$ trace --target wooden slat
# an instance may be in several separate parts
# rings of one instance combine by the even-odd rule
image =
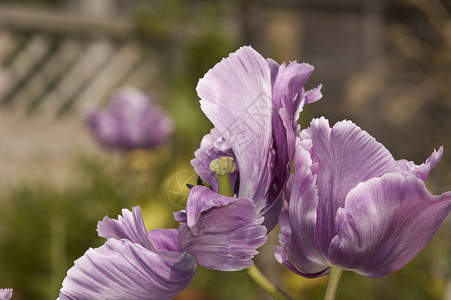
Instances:
[[[133,25],[129,20],[104,17],[90,17],[74,13],[26,9],[0,4],[0,104],[8,104],[10,108],[18,112],[37,113],[51,118],[71,110],[79,111],[89,102],[93,103],[104,100],[115,89],[123,85],[132,85],[144,88],[154,81],[161,66],[155,55],[149,55],[148,48],[133,37],[134,33]]]
[[[6,104],[10,104],[18,89],[25,84],[25,82],[34,70],[35,67],[39,64],[41,59],[45,56],[50,47],[50,43],[44,36],[37,34],[29,40],[26,46],[14,59],[14,60],[4,72],[5,74],[3,79],[7,82],[5,84],[9,85],[12,89],[5,89],[0,92],[0,98],[2,103]]]
[[[87,16],[69,12],[59,11],[29,9],[22,7],[16,7],[9,5],[2,4],[0,7],[0,27],[11,27],[19,29],[36,30],[65,33],[100,34],[106,34],[112,36],[128,37],[134,33],[134,28],[133,23],[126,19],[117,16],[111,17],[97,17]]]
[[[11,52],[14,48],[15,44],[14,38],[10,31],[6,30],[1,30],[0,28],[0,63],[3,64],[4,60],[9,56]]]
[[[55,115],[63,104],[69,102],[75,97],[84,89],[87,81],[92,80],[92,76],[96,74],[112,54],[113,50],[112,46],[106,41],[101,39],[90,42],[82,56],[74,66],[64,77],[55,89],[48,95],[46,100],[42,104],[41,110],[42,109],[46,115]]]
[[[157,56],[153,54],[149,54],[146,58],[143,58],[141,62],[125,76],[121,82],[122,85],[129,85],[134,86],[140,88],[144,88],[148,87],[155,79],[161,71],[161,67],[158,63],[159,61]]]
[[[27,99],[27,104],[23,106],[28,112],[32,112],[44,99],[45,95],[47,94],[54,84],[58,82],[60,77],[64,75],[68,70],[73,62],[82,50],[83,48],[82,42],[69,38],[61,42],[59,46],[46,63],[29,81],[16,98],[22,97]]]
[[[93,105],[103,100],[107,95],[106,91],[110,91],[114,89],[119,85],[121,80],[142,58],[142,49],[132,42],[125,43],[127,44],[122,45],[102,71],[97,74],[97,75],[80,95],[76,101],[75,108],[79,111],[83,109],[89,104]]]
[[[7,89],[10,87],[8,75],[9,72],[7,71],[5,63],[6,59],[10,56],[17,44],[13,36],[9,31],[5,30],[1,30],[0,33],[0,95],[3,95],[7,93]],[[0,98],[0,104],[1,102],[1,96]]]

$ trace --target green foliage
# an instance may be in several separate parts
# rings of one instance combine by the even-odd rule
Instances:
[[[135,205],[145,203],[152,193],[143,182],[136,179],[143,174],[124,172],[108,164],[108,160],[85,158],[77,161],[73,182],[67,187],[59,190],[50,182],[44,181],[23,183],[14,187],[0,199],[2,206],[0,213],[0,281],[2,285],[14,288],[14,299],[50,299],[56,296],[66,272],[73,265],[73,261],[82,255],[90,247],[96,247],[102,244],[104,240],[97,237],[96,224],[106,215],[114,217],[121,213],[121,208],[130,208]]]

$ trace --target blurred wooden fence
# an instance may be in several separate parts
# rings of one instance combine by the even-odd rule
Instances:
[[[86,102],[97,102],[103,99],[112,89],[125,84],[141,87],[145,86],[155,78],[156,70],[155,64],[158,60],[145,44],[134,36],[133,24],[127,20],[88,17],[71,13],[51,11],[40,11],[0,6],[0,107],[7,107],[29,113],[39,112],[52,117],[62,115],[72,110],[81,109]]]

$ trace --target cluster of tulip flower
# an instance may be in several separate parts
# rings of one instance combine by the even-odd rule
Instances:
[[[424,164],[418,165],[406,160],[395,160],[388,150],[365,131],[350,121],[341,121],[331,127],[324,117],[312,120],[309,128],[301,130],[297,122],[303,105],[317,101],[322,97],[321,86],[305,92],[304,85],[315,68],[305,63],[279,64],[270,59],[265,59],[251,47],[242,47],[208,71],[197,86],[201,109],[215,126],[203,139],[191,163],[202,180],[190,190],[185,209],[173,214],[180,225],[177,229],[162,229],[146,230],[140,208],[125,209],[117,219],[105,217],[97,226],[98,234],[108,240],[101,247],[89,250],[69,268],[58,299],[171,299],[184,290],[194,277],[197,264],[213,270],[232,271],[247,269],[250,276],[276,299],[292,299],[269,282],[254,265],[252,259],[267,240],[267,233],[280,223],[279,246],[274,247],[275,259],[292,272],[308,278],[330,275],[324,299],[334,299],[342,270],[349,270],[368,277],[381,277],[402,268],[431,240],[451,210],[451,191],[438,196],[429,193],[424,183],[430,171],[441,160],[443,149],[435,150]],[[140,136],[141,127],[114,130],[115,118],[93,116],[90,124],[95,127],[108,122],[102,135],[111,137],[114,132],[129,130]],[[124,138],[105,139],[105,143],[117,143],[126,148]],[[172,126],[158,120],[166,136]]]

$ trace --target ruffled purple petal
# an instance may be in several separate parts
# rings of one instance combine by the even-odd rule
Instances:
[[[284,63],[279,66],[274,60],[268,59],[268,64],[271,70],[272,96],[272,122],[274,157],[274,166],[272,184],[265,204],[262,213],[267,219],[264,224],[267,225],[272,219],[276,219],[282,206],[283,197],[281,194],[286,184],[291,168],[291,162],[294,154],[295,140],[300,128],[297,121],[305,101],[305,93],[303,87],[313,71],[313,66],[304,63],[300,64],[292,61],[288,66]],[[276,222],[272,222],[268,227],[268,231],[273,228]]]
[[[280,230],[279,241],[282,246],[281,248],[276,248],[276,258],[280,263],[299,275],[306,277],[315,277],[324,275],[329,272],[329,263],[323,259],[317,248],[315,236],[316,216],[318,201],[318,192],[315,184],[317,176],[312,174],[311,169],[312,161],[308,151],[302,147],[298,141],[295,154],[294,165],[295,173],[291,176],[288,191],[289,199],[286,207],[279,218],[281,228]]]
[[[315,102],[321,99],[322,97],[321,88],[322,90],[322,84],[321,84],[316,87],[316,88],[309,90],[305,93],[305,104],[307,104]]]
[[[272,189],[268,194],[267,199],[266,206],[262,209],[257,208],[257,212],[259,212],[259,216],[263,216],[264,218],[262,225],[266,227],[268,233],[278,224],[279,215],[283,207],[283,203],[284,199],[283,189],[278,192],[277,189]]]
[[[243,269],[252,265],[252,257],[258,253],[256,249],[263,245],[267,240],[265,227],[261,225],[263,218],[258,218],[254,203],[250,198],[233,198],[220,195],[203,186],[196,186],[191,189],[187,203],[186,215],[182,212],[176,215],[176,219],[187,222],[180,225],[178,239],[182,249],[194,256],[199,265],[215,270],[232,271]]]
[[[12,296],[13,290],[14,289],[2,288],[0,290],[0,300],[10,300]]]
[[[200,98],[201,108],[233,150],[240,173],[240,182],[239,197],[253,199],[258,207],[263,203],[271,181],[271,172],[268,168],[268,161],[271,157],[272,140],[271,117],[272,113],[270,69],[267,62],[260,54],[250,47],[242,47],[220,62],[207,72],[203,78],[199,80],[197,91]]]
[[[319,167],[317,181],[319,199],[317,215],[316,236],[318,247],[322,255],[327,257],[329,246],[332,239],[336,234],[335,225],[335,218],[337,210],[344,206],[345,198],[349,191],[359,183],[374,177],[378,177],[389,172],[396,172],[398,168],[394,159],[388,150],[367,133],[350,121],[342,121],[335,124],[331,130],[327,119],[321,118],[312,120],[310,130],[305,133],[310,135],[312,146],[310,150],[313,160],[318,160]],[[301,138],[309,138],[304,134]],[[305,146],[309,141],[301,143]]]
[[[106,215],[103,220],[98,222],[97,229],[99,236],[109,239],[109,238],[120,239],[127,239],[134,243],[136,243],[152,251],[156,251],[149,238],[146,230],[140,207],[138,206],[132,208],[132,212],[126,209],[121,210],[123,215],[119,215],[117,220],[109,218]]]
[[[283,209],[280,215],[280,224],[279,243],[283,246],[274,245],[274,255],[277,261],[284,266],[289,270],[301,276],[308,278],[313,278],[323,276],[329,274],[330,268],[326,265],[324,265],[324,269],[319,271],[315,273],[310,271],[317,269],[322,269],[319,267],[323,264],[316,264],[311,261],[307,261],[307,264],[295,265],[291,262],[294,261],[298,262],[306,258],[301,252],[301,260],[299,260],[295,255],[299,254],[296,245],[297,239],[292,236],[292,232],[291,227],[289,222],[288,211],[287,209]],[[306,265],[309,265],[314,268],[309,268],[305,269]],[[302,272],[300,269],[308,270],[307,273]],[[289,251],[287,245],[288,243],[291,249]]]
[[[177,239],[178,233],[177,229],[158,229],[147,231],[146,230],[140,206],[133,207],[132,212],[126,209],[122,209],[123,216],[119,215],[117,220],[106,217],[98,223],[97,231],[102,238],[127,239],[144,247],[158,254],[168,260],[175,261],[179,259],[179,254],[174,252],[181,251],[181,249]]]
[[[411,174],[419,178],[424,181],[426,180],[428,176],[430,171],[436,166],[441,159],[443,155],[443,145],[438,151],[434,150],[430,157],[426,160],[426,162],[420,165],[416,165],[412,161],[402,160],[398,160],[397,163],[400,169],[401,173]]]
[[[432,195],[426,188],[423,181],[414,176],[390,173],[379,178],[375,178],[360,184],[350,191],[346,199],[345,207],[338,209],[336,223],[337,235],[332,241],[330,251],[330,257],[333,263],[368,277],[380,277],[391,273],[401,268],[411,260],[432,238],[444,221],[451,209],[451,192],[436,196]]]
[[[68,272],[59,295],[59,299],[141,299],[154,300],[171,299],[180,293],[191,281],[195,273],[196,263],[192,256],[183,252],[179,251],[179,259],[176,263],[167,261],[155,253],[141,246],[126,239],[119,240],[110,239],[102,246],[95,249],[89,249],[82,257],[75,261],[74,265]]]
[[[183,251],[178,243],[178,229],[155,229],[147,232],[148,237],[154,247],[158,251]]]

